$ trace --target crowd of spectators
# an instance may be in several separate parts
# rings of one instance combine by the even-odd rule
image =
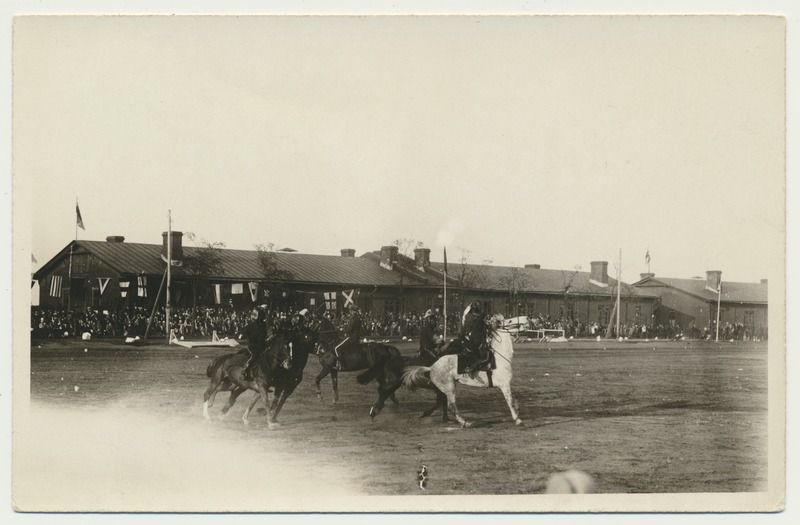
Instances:
[[[93,337],[144,337],[152,311],[139,307],[113,312],[88,308],[72,312],[64,310],[50,310],[34,307],[31,311],[31,333],[33,338],[53,338],[74,337],[89,333]],[[219,337],[239,337],[249,320],[250,309],[218,307],[172,308],[170,315],[170,329],[175,331],[176,336],[190,339],[210,338],[215,331]],[[370,338],[418,337],[421,329],[424,312],[377,315],[368,311],[362,313],[363,335]],[[716,333],[713,322],[701,330],[693,325],[683,328],[675,323],[654,326],[635,323],[621,324],[619,336],[612,323],[610,336],[634,339],[676,339],[682,337],[698,339],[715,339]],[[606,337],[607,326],[594,322],[588,323],[563,317],[536,315],[529,318],[528,329],[548,329],[563,330],[565,337],[586,338]],[[741,323],[726,323],[720,327],[720,340],[766,340],[767,335],[764,329],[754,333]],[[166,336],[166,310],[162,307],[155,311],[148,336]],[[270,309],[271,322],[276,323],[289,318],[295,313],[295,308]],[[452,312],[447,315],[447,333],[456,336],[460,327],[460,313]],[[330,318],[336,326],[343,327],[347,320],[336,311],[327,311],[320,314]],[[436,310],[439,321],[439,334],[443,331],[444,317]]]

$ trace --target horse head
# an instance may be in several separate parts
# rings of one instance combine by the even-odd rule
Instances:
[[[314,329],[316,336],[316,346],[322,350],[317,353],[321,353],[332,350],[335,346],[341,342],[338,331],[331,321],[325,317],[322,317],[315,321]]]

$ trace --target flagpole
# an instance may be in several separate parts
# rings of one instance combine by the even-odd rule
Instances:
[[[620,312],[621,306],[620,302],[621,294],[621,268],[622,252],[620,248],[619,253],[619,264],[617,276],[617,296],[616,329],[617,337],[620,338]]]
[[[720,280],[718,284],[718,300],[716,316],[716,331],[715,342],[719,342],[719,326],[720,316],[721,294],[721,275]]]
[[[446,246],[444,249],[444,264],[443,268],[444,284],[444,301],[443,312],[444,314],[443,339],[446,343],[447,337],[447,269],[446,250]]]
[[[167,282],[166,289],[166,328],[165,328],[167,340],[169,342],[170,332],[171,301],[170,291],[171,289],[171,279],[172,251],[171,236],[172,232],[171,227],[171,210],[168,210],[168,216],[167,257],[167,261],[166,278]]]

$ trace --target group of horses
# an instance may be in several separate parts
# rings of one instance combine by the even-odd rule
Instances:
[[[516,425],[523,423],[518,416],[518,403],[511,391],[513,349],[512,334],[502,328],[502,316],[493,316],[490,325],[490,348],[494,355],[495,368],[491,372],[491,379],[485,370],[473,375],[458,372],[458,354],[424,352],[413,357],[403,356],[396,347],[376,342],[368,342],[342,349],[337,358],[334,349],[341,341],[338,331],[328,318],[314,319],[309,325],[275,334],[253,368],[252,379],[245,377],[244,371],[249,355],[246,351],[225,354],[212,360],[206,369],[210,383],[204,394],[203,416],[210,420],[209,409],[213,404],[216,394],[221,391],[230,392],[230,396],[222,411],[226,415],[239,396],[249,389],[257,392],[241,418],[247,425],[250,413],[260,399],[264,402],[268,427],[272,429],[278,426],[277,417],[285,402],[302,380],[305,367],[311,354],[317,354],[322,368],[315,380],[317,396],[322,399],[321,382],[326,376],[331,375],[335,403],[338,399],[338,371],[362,371],[357,377],[359,384],[378,383],[378,399],[370,408],[370,416],[374,419],[389,400],[398,405],[395,393],[402,385],[412,389],[419,387],[434,390],[437,402],[421,415],[429,416],[441,406],[444,421],[448,421],[448,410],[464,428],[471,426],[460,414],[456,405],[456,384],[477,387],[496,386],[502,391]]]

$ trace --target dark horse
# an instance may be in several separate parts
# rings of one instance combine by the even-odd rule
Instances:
[[[338,402],[338,371],[354,371],[367,370],[371,376],[369,380],[376,379],[379,384],[379,391],[384,385],[383,366],[390,358],[400,358],[400,352],[396,347],[373,342],[369,343],[362,343],[357,346],[346,349],[339,355],[339,369],[336,368],[336,356],[334,349],[342,340],[337,330],[329,319],[322,317],[315,321],[314,327],[318,338],[318,346],[321,350],[319,354],[319,359],[322,369],[315,379],[318,398],[322,399],[321,380],[330,374],[334,393],[334,402]],[[396,405],[397,399],[392,395],[391,398]]]
[[[207,368],[207,375],[210,379],[210,384],[204,394],[203,414],[206,419],[210,418],[208,408],[212,406],[218,391],[230,391],[230,398],[221,411],[226,415],[239,396],[247,390],[253,390],[257,393],[241,418],[245,424],[249,423],[249,414],[259,399],[263,399],[267,414],[268,428],[278,427],[277,416],[286,400],[300,383],[309,353],[313,351],[316,341],[312,333],[307,331],[294,331],[290,333],[278,333],[256,363],[252,381],[245,380],[243,376],[244,367],[249,355],[245,352],[225,354],[214,359]],[[275,389],[271,404],[269,398],[270,389]]]
[[[378,400],[370,407],[370,416],[373,420],[383,408],[387,399],[394,399],[395,391],[403,385],[403,374],[407,367],[416,366],[430,366],[449,351],[437,352],[431,350],[422,350],[417,354],[411,357],[402,356],[389,359],[383,366],[382,374],[385,380],[383,387],[379,387],[378,394]],[[432,407],[424,411],[420,417],[429,417],[437,408],[442,407],[443,421],[448,421],[447,397],[429,380],[427,384],[421,383],[416,386],[433,390],[436,394],[436,402]],[[371,380],[375,373],[370,370],[358,376],[359,383],[364,384]]]

